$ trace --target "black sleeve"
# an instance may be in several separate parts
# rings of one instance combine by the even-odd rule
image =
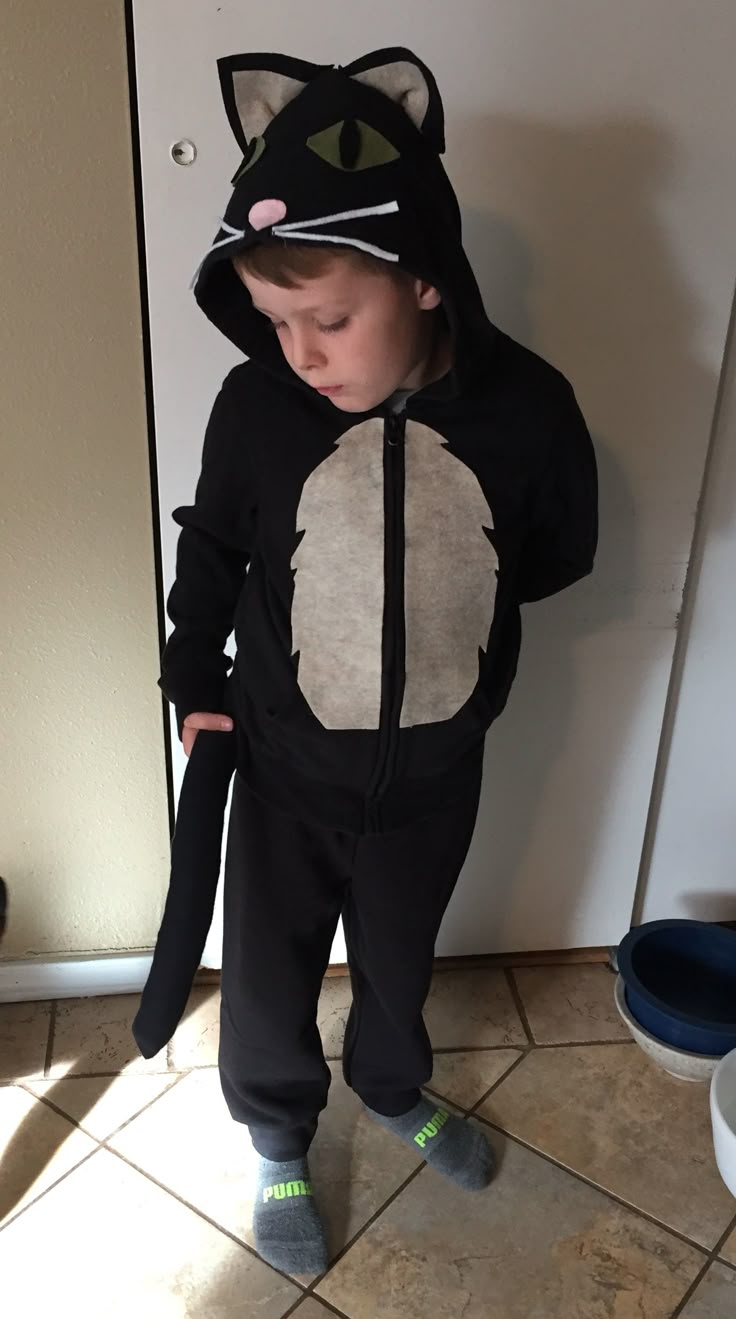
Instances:
[[[565,381],[566,389],[560,413],[552,435],[546,464],[536,489],[531,525],[522,550],[519,572],[517,595],[520,603],[536,601],[556,593],[592,572],[598,537],[598,486],[596,458],[591,438],[571,386]]]
[[[242,393],[237,387],[239,367],[228,375],[213,405],[204,439],[201,469],[193,505],[175,508],[171,517],[182,527],[177,544],[175,580],[167,600],[167,613],[174,627],[163,652],[158,685],[175,708],[180,739],[184,718],[194,711],[218,712],[224,710],[225,682],[232,663],[224,650],[233,627],[235,610],[246,576],[255,529],[256,497]]]

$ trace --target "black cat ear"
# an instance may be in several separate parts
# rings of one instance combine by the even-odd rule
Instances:
[[[237,141],[244,154],[253,139],[261,136],[268,125],[285,106],[298,95],[314,77],[333,66],[319,65],[276,53],[249,53],[220,58],[217,63],[221,89],[228,120]]]
[[[401,106],[415,125],[425,135],[439,155],[445,151],[444,128],[444,111],[437,83],[428,67],[407,48],[396,47],[378,50],[358,59],[343,69],[344,73],[384,94]]]

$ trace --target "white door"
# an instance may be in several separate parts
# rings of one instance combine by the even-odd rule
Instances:
[[[484,794],[473,846],[437,942],[440,955],[617,943],[629,927],[682,595],[726,331],[736,244],[736,166],[732,130],[736,109],[731,56],[736,36],[736,8],[716,0],[693,7],[689,0],[623,0],[611,7],[572,0],[464,0],[462,25],[443,2],[379,0],[363,9],[334,0],[245,7],[240,0],[134,0],[134,21],[163,563],[167,594],[172,580],[177,532],[170,510],[193,497],[205,424],[217,388],[238,355],[197,310],[188,282],[218,225],[240,157],[222,109],[215,60],[241,50],[281,51],[317,62],[343,64],[382,45],[407,44],[436,74],[447,114],[447,169],[463,206],[465,243],[493,321],[569,375],[596,442],[600,461],[602,534],[596,575],[555,599],[525,609],[522,660],[508,709],[488,737]],[[170,150],[179,140],[195,144],[194,164],[176,164]],[[204,959],[219,966],[220,907]],[[176,793],[185,763],[174,732]],[[346,960],[341,929],[333,947],[333,961]]]

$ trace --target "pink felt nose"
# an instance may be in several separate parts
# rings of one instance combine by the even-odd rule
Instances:
[[[286,203],[277,199],[263,199],[252,206],[249,213],[249,222],[253,229],[260,230],[280,222],[285,218],[287,211]]]

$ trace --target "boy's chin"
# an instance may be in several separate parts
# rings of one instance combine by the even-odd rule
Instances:
[[[361,412],[367,410],[360,398],[355,395],[338,395],[330,399],[334,407],[343,412]]]

